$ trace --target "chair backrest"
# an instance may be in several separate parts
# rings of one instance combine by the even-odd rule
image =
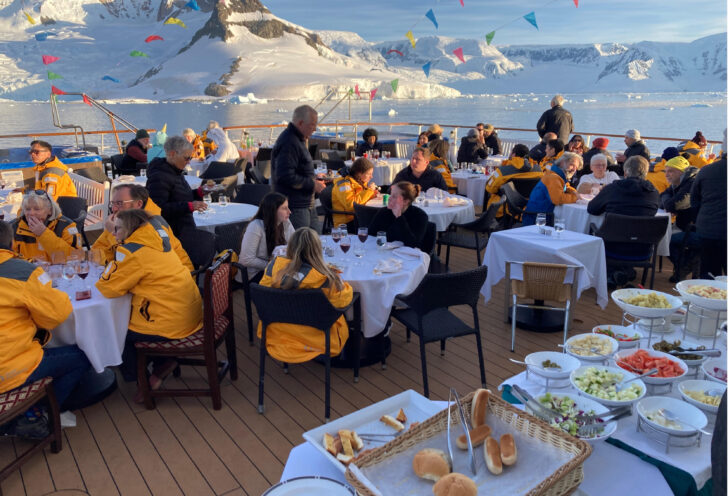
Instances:
[[[514,213],[521,214],[529,201],[519,193],[512,182],[507,182],[501,186],[500,191],[505,198],[509,209]]]
[[[183,231],[180,240],[183,247],[187,253],[195,269],[205,268],[211,264],[215,254],[215,234],[201,229],[189,229]]]
[[[261,161],[270,161],[272,156],[272,148],[262,147],[261,148],[260,147],[256,156],[256,162]]]
[[[265,327],[273,323],[285,323],[313,327],[324,332],[328,331],[337,319],[344,313],[332,305],[320,289],[309,289],[287,290],[262,286],[258,284],[250,284],[251,297],[255,305],[260,320]]]
[[[354,203],[353,205],[356,219],[359,226],[362,227],[368,227],[371,223],[374,217],[380,209],[379,207],[373,207]]]
[[[432,222],[428,222],[426,228],[425,233],[420,248],[422,252],[432,255],[434,251],[436,242],[437,232],[436,228],[436,224]]]
[[[123,160],[123,154],[115,154],[110,157],[110,161],[112,169],[112,175],[116,175],[121,173],[122,166]]]
[[[563,302],[568,299],[571,291],[571,284],[565,284],[564,281],[568,267],[563,264],[526,262],[522,263],[523,273],[523,280],[511,279],[512,292],[521,298]]]
[[[204,330],[205,342],[211,344],[222,336],[224,331],[234,325],[231,283],[231,252],[227,251],[220,256],[205,272],[203,296],[204,308]]]
[[[331,212],[333,210],[332,199],[332,195],[333,183],[327,185],[319,194],[319,199],[322,206],[327,212]]]
[[[80,220],[82,223],[87,212],[87,203],[86,199],[81,197],[62,196],[57,199],[58,204],[61,209],[63,215],[75,221]]]
[[[217,161],[212,161],[209,165],[203,174],[199,175],[201,179],[217,179],[235,175],[236,174],[235,165],[234,163],[225,162]]]
[[[265,195],[271,192],[271,186],[268,184],[242,184],[237,187],[236,194],[234,200],[235,203],[242,203],[254,205],[259,205]]]
[[[346,167],[345,161],[341,159],[324,159],[325,165],[326,163],[327,170],[333,170],[337,171],[345,167]]]
[[[74,172],[68,172],[69,175],[77,190],[77,196],[86,200],[88,209],[98,205],[103,205],[105,199],[104,196],[104,184],[80,175]]]
[[[246,157],[241,157],[234,162],[234,169],[236,174],[239,173],[243,173],[246,167],[248,161]]]
[[[499,201],[491,204],[481,216],[471,223],[471,230],[482,233],[490,233],[497,229],[499,226],[497,219],[497,214],[502,205],[506,202],[506,198],[502,197]]]
[[[245,167],[244,178],[246,183],[251,184],[266,184],[267,182],[264,178],[260,176],[253,163],[248,162]]]
[[[647,245],[657,245],[665,234],[667,229],[670,217],[666,215],[660,216],[631,216],[612,213],[607,213],[602,224],[596,232],[595,235],[602,238],[605,242],[616,243],[627,243]]]
[[[102,184],[105,182],[109,181],[108,176],[100,169],[96,167],[89,167],[82,169],[75,169],[74,172],[80,176],[90,179]]]
[[[313,143],[308,145],[308,149],[312,159],[316,159],[318,148],[319,145],[317,143]]]
[[[512,183],[516,191],[522,196],[527,199],[529,198],[532,191],[542,178],[539,177],[532,178],[515,178],[508,182]]]
[[[248,222],[242,222],[215,226],[215,251],[219,253],[229,249],[239,254],[243,234]]]
[[[458,305],[468,305],[475,308],[478,301],[481,289],[487,276],[487,266],[481,266],[475,269],[458,273],[438,274],[427,274],[416,289],[409,295],[400,298],[418,314],[423,315],[433,310]]]

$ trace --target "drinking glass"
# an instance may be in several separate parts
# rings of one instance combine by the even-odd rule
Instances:
[[[50,276],[52,283],[52,287],[58,287],[58,283],[62,275],[62,265],[50,265],[48,268],[48,275]]]
[[[203,197],[203,201],[208,204],[208,205],[212,203],[212,197],[210,193],[206,193]]]
[[[332,240],[336,243],[340,243],[339,242],[342,236],[341,230],[337,227],[336,228],[332,228],[331,232],[331,236]]]
[[[83,283],[84,289],[88,290],[89,288],[88,284],[86,279],[90,271],[90,264],[87,260],[82,260],[77,263],[77,275],[83,280],[84,284]]]
[[[560,236],[561,234],[565,229],[565,220],[562,218],[556,218],[554,224],[554,230],[557,236]]]
[[[342,238],[348,235],[348,229],[346,224],[340,224],[339,223],[338,228],[341,233]]]
[[[384,231],[378,231],[377,234],[376,243],[378,247],[382,247],[386,244],[387,240],[387,233]]]
[[[352,161],[352,162],[354,161],[356,157],[355,155],[355,151],[353,149],[350,153],[350,158]]]
[[[66,258],[65,253],[58,251],[56,252],[52,252],[51,255],[51,260],[52,264],[57,265],[61,265],[65,264],[66,260]]]
[[[600,186],[596,184],[594,184],[591,188],[591,194],[595,196],[598,195],[601,190]]]
[[[62,277],[68,282],[67,286],[69,290],[73,288],[73,281],[75,277],[77,272],[76,268],[77,262],[73,261],[69,261],[69,262],[63,265],[62,272]]]
[[[139,171],[140,177],[146,177],[146,169],[140,169]]]
[[[348,235],[344,235],[341,239],[339,244],[341,249],[345,256],[349,250],[351,246],[351,239]]]
[[[225,195],[223,195],[221,194],[218,199],[218,202],[221,207],[226,207],[228,204],[228,197]]]
[[[368,237],[368,228],[366,227],[359,227],[357,233],[359,240],[361,242],[362,246],[366,241]]]
[[[544,231],[544,227],[546,224],[546,214],[544,213],[538,213],[536,219],[536,224],[538,227],[540,232],[543,233]]]

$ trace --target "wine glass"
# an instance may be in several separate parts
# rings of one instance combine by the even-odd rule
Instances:
[[[90,263],[86,260],[82,260],[77,263],[77,275],[83,280],[84,284],[83,283],[84,289],[88,290],[89,288],[88,283],[85,281],[90,271]]]
[[[357,233],[358,238],[362,245],[365,243],[368,237],[368,228],[366,227],[359,227]]]
[[[73,286],[73,281],[75,277],[77,272],[76,268],[77,262],[73,261],[70,261],[63,265],[62,272],[62,277],[68,282],[67,288],[70,290]]]
[[[536,219],[536,225],[538,226],[539,232],[543,233],[544,231],[544,227],[546,224],[546,214],[544,213],[538,213]]]
[[[345,256],[346,254],[349,250],[351,246],[351,238],[347,235],[342,236],[339,244],[341,249]]]
[[[561,234],[565,229],[565,220],[562,218],[556,218],[554,224],[554,230],[557,236],[560,236]]]
[[[336,228],[332,228],[331,233],[331,237],[334,242],[337,243],[341,240],[342,234],[339,228],[338,227]]]

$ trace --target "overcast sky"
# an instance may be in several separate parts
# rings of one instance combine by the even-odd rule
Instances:
[[[580,0],[576,9],[572,0],[465,0],[462,8],[458,0],[261,0],[275,15],[313,30],[335,30],[354,31],[369,41],[404,39],[404,35],[412,26],[415,38],[432,35],[484,39],[486,33],[497,29],[493,44],[558,44],[653,41],[690,41],[707,35],[726,32],[726,0]],[[538,30],[520,17],[532,11],[535,12]],[[432,7],[439,25],[439,30],[424,15]]]

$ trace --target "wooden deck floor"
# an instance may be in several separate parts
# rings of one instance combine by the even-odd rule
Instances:
[[[0,485],[0,493],[7,496],[52,494],[131,495],[259,495],[279,479],[291,448],[303,442],[301,433],[323,423],[323,366],[313,363],[292,366],[290,375],[284,375],[281,367],[268,362],[266,385],[266,414],[257,414],[258,346],[249,347],[242,298],[237,298],[235,308],[240,378],[235,382],[223,381],[223,410],[213,411],[210,399],[159,399],[155,410],[149,411],[132,402],[136,385],[120,382],[119,390],[101,403],[77,412],[77,427],[64,430],[64,445],[61,453],[53,454],[46,449]],[[403,328],[396,323],[392,332],[392,350],[386,371],[376,365],[362,369],[360,383],[353,384],[351,370],[334,369],[332,375],[332,419],[344,415],[409,388],[422,392],[418,338],[406,343]],[[512,357],[520,359],[535,350],[556,350],[561,338],[560,333],[544,334],[517,330],[516,353],[510,353],[510,327],[502,322],[502,282],[487,305],[481,300],[478,307],[485,355],[488,387],[494,389],[504,379],[521,371],[521,367],[508,361]],[[476,350],[471,337],[448,341],[446,356],[442,357],[436,344],[427,347],[431,399],[446,399],[449,387],[454,386],[463,393],[480,386]],[[595,304],[595,290],[587,290],[576,305],[573,334],[590,330],[594,325],[620,322],[622,312],[611,302],[605,311]],[[474,252],[456,250],[451,260],[451,271],[465,270],[475,265]],[[205,380],[198,370],[184,370],[181,379],[168,378],[192,386]],[[22,442],[0,439],[0,466]],[[672,270],[667,261],[663,272],[657,274],[655,289],[666,291],[673,286],[667,280]],[[466,311],[463,318],[470,320]]]

